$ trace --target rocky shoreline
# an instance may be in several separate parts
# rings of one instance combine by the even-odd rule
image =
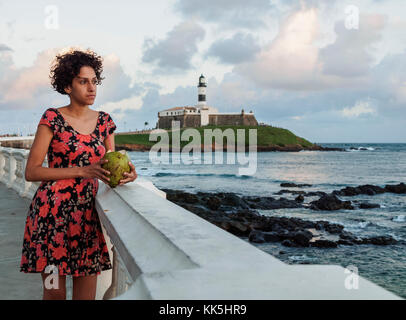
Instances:
[[[366,209],[379,207],[379,204],[361,203],[354,201],[342,201],[337,196],[350,196],[358,194],[367,194],[371,195],[386,192],[401,194],[406,194],[406,186],[403,182],[396,185],[387,185],[383,187],[368,185],[363,185],[356,187],[348,187],[328,193],[319,191],[313,192],[284,189],[274,194],[293,193],[298,195],[293,201],[282,197],[278,199],[273,197],[241,196],[234,193],[225,193],[221,192],[211,193],[204,192],[190,193],[180,190],[162,189],[167,195],[167,199],[192,212],[221,228],[239,237],[247,237],[250,242],[260,243],[267,242],[279,242],[286,247],[304,247],[335,248],[339,245],[357,245],[368,244],[379,245],[406,244],[406,241],[399,241],[388,235],[365,238],[357,236],[345,230],[343,225],[322,221],[309,221],[297,218],[266,216],[259,214],[257,209],[271,210],[285,208],[306,208],[310,210],[352,210],[356,208]],[[320,198],[307,204],[303,203],[305,196],[319,196]],[[281,187],[307,187],[312,185],[281,184]]]
[[[271,151],[290,152],[296,152],[308,150],[309,151],[347,151],[342,148],[335,148],[323,147],[315,144],[310,147],[304,147],[298,144],[290,145],[281,146],[277,145],[261,146],[257,146],[257,152],[267,152]],[[116,144],[115,146],[116,150],[123,149],[127,151],[142,151],[142,152],[150,150],[152,146],[150,146],[139,144]],[[213,144],[210,149],[213,151],[221,149],[224,151],[228,151],[225,144],[222,149],[218,147]],[[201,145],[202,153],[204,149],[204,145]],[[248,152],[248,148],[246,148],[247,153]],[[171,150],[168,151],[171,152]]]

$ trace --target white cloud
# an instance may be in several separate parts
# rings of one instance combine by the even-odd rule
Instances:
[[[282,24],[279,32],[275,39],[259,53],[258,53],[254,62],[243,63],[236,66],[235,71],[250,78],[263,87],[290,88],[307,87],[310,80],[318,70],[318,49],[313,44],[318,35],[318,29],[317,8],[312,8],[298,11],[290,15]]]
[[[234,71],[250,79],[263,88],[272,88],[301,91],[312,90],[318,91],[328,89],[341,88],[368,87],[370,80],[368,76],[372,66],[373,59],[371,54],[372,46],[381,39],[381,33],[386,20],[384,16],[373,14],[364,14],[360,23],[360,30],[346,30],[343,19],[338,21],[335,29],[337,36],[334,42],[321,48],[318,43],[323,36],[320,20],[321,12],[319,8],[303,8],[290,14],[286,19],[281,22],[280,29],[276,37],[257,54],[254,60],[236,65]]]
[[[198,50],[197,43],[203,39],[205,35],[205,30],[198,24],[191,20],[189,21],[185,21],[177,25],[170,31],[168,33],[164,39],[157,41],[150,39],[146,39],[144,43],[145,53],[144,51],[143,61],[149,63],[156,63],[159,68],[155,69],[158,73],[164,70],[177,71],[183,71],[192,68],[191,59]]]
[[[138,110],[142,108],[143,104],[143,102],[144,94],[140,96],[134,96],[117,101],[112,102],[108,102],[101,105],[97,110],[101,110],[112,114],[112,118],[113,116],[119,120],[123,119],[125,116],[125,111],[128,110]],[[117,112],[113,111],[118,109],[121,111]]]
[[[376,114],[376,110],[371,105],[370,100],[365,100],[367,101],[359,101],[352,107],[347,107],[341,110],[341,114],[345,117],[350,118],[356,118],[360,116],[360,115],[367,114],[375,115]]]
[[[8,66],[8,73],[13,73],[14,80],[10,81],[12,79],[3,79],[5,87],[2,88],[3,94],[2,102],[11,104],[17,101],[29,101],[38,94],[38,92],[52,89],[49,78],[48,77],[50,68],[50,64],[55,54],[54,50],[48,49],[38,54],[38,55],[32,66],[19,69],[17,69],[13,66]]]

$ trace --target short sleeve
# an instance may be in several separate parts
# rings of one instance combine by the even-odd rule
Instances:
[[[107,113],[106,120],[106,138],[110,135],[116,130],[116,126],[113,120],[110,115],[110,114]]]
[[[43,114],[39,122],[38,126],[42,124],[44,124],[48,126],[54,132],[56,131],[57,127],[57,115],[55,111],[51,109],[47,109]]]

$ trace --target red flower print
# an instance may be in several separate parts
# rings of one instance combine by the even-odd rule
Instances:
[[[67,193],[63,193],[59,194],[61,195],[61,200],[63,201],[71,198],[71,193],[69,192],[65,192]]]
[[[72,135],[72,133],[67,131],[65,131],[61,133],[60,136],[61,140],[65,143],[68,143],[70,138]]]
[[[78,146],[78,149],[74,152],[70,152],[69,155],[69,162],[73,163],[76,159],[81,157],[83,153],[83,148],[81,147],[79,148]]]
[[[92,138],[91,136],[79,135],[78,138],[78,140],[82,143],[87,142],[85,143],[89,143],[90,142]]]
[[[56,180],[55,184],[51,187],[51,189],[53,192],[57,192],[60,190],[61,190],[65,189],[69,187],[73,187],[75,183],[74,179],[59,179],[61,180]]]
[[[38,227],[38,216],[35,216],[33,225],[32,224],[32,218],[31,221],[31,225],[30,223],[31,229],[32,227],[35,231]],[[30,232],[32,233],[32,228]]]
[[[40,211],[39,215],[42,217],[46,217],[48,215],[49,211],[49,205],[48,203],[40,207]]]
[[[84,228],[86,233],[90,233],[92,229],[90,225],[89,227],[89,224],[85,224],[85,228]]]
[[[69,151],[69,147],[66,143],[60,142],[62,143],[55,143],[53,146],[53,151],[56,153],[67,153]]]
[[[41,248],[41,244],[38,244],[36,249],[36,253],[38,257],[42,257],[43,256],[43,252]]]
[[[56,248],[52,248],[53,251],[52,256],[57,259],[61,259],[60,258],[67,255],[67,249],[62,246],[60,246]]]
[[[90,210],[86,210],[85,215],[85,219],[89,221],[91,221],[92,213],[92,209],[88,209]]]
[[[91,246],[91,247],[87,249],[87,253],[88,255],[92,255],[98,248],[98,246],[96,245],[95,245]]]
[[[82,220],[83,212],[79,210],[76,211],[72,213],[73,218],[76,222],[76,223],[80,224],[81,218]]]
[[[37,195],[41,200],[42,203],[47,203],[48,199],[47,192],[47,190],[42,190],[38,192]]]
[[[57,244],[62,245],[64,244],[64,237],[65,233],[63,232],[58,232],[55,237],[55,241]]]
[[[21,262],[21,264],[26,264],[28,261],[25,255],[22,255]]]
[[[56,216],[58,213],[58,208],[59,207],[55,206],[53,208],[52,206],[51,212],[54,217],[56,217]]]
[[[60,157],[55,157],[54,162],[53,160],[53,164],[54,166],[58,165],[59,166],[62,162],[62,158]]]
[[[78,242],[79,241],[75,240],[74,241],[73,240],[71,244],[72,248],[76,248],[78,246]]]
[[[69,223],[69,226],[70,236],[80,235],[81,233],[81,226],[79,224],[71,223],[73,222]]]
[[[71,187],[69,188],[74,188],[75,182],[76,181],[72,178],[73,179],[66,179],[58,180],[58,184],[60,188],[60,190],[67,189],[65,188]]]
[[[31,239],[30,232],[29,234],[29,230],[27,227],[24,233],[24,241],[28,241],[28,243]]]
[[[38,259],[36,263],[36,270],[38,271],[42,271],[44,269],[47,264],[47,258],[45,257],[42,257],[38,258]]]
[[[50,112],[47,112],[47,118],[50,122],[51,121],[57,116],[56,112],[52,111],[48,111]]]
[[[106,151],[104,145],[99,145],[101,146],[98,146],[96,150],[97,150],[97,151],[100,155],[100,157],[103,157]]]

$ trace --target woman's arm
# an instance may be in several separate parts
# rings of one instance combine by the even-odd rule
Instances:
[[[105,145],[106,152],[110,150],[111,151],[115,151],[115,150],[114,133],[113,133],[107,137],[104,141],[104,145]]]
[[[28,181],[40,181],[64,179],[74,178],[82,176],[82,167],[62,168],[52,168],[42,167],[46,155],[53,136],[53,133],[51,129],[45,125],[39,125],[32,145],[30,151],[25,170],[25,179]]]

